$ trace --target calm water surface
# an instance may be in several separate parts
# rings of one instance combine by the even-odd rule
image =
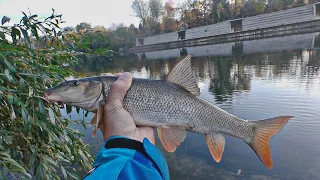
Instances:
[[[78,65],[76,69],[83,76],[99,75],[108,72],[130,71],[136,77],[162,79],[179,59],[180,53],[193,53],[192,66],[197,76],[202,98],[244,119],[253,120],[259,120],[284,115],[291,115],[295,116],[278,134],[271,139],[271,151],[274,163],[272,171],[266,168],[248,145],[241,140],[226,135],[225,151],[221,161],[218,165],[211,157],[203,135],[188,133],[187,137],[174,154],[163,151],[162,145],[158,141],[157,145],[164,153],[168,162],[172,179],[250,179],[254,180],[261,179],[320,179],[320,69],[320,50],[315,49],[314,40],[305,48],[301,48],[301,42],[289,42],[291,49],[282,48],[285,44],[277,44],[278,48],[274,48],[274,43],[268,52],[261,49],[255,52],[246,53],[245,42],[239,51],[234,51],[228,54],[224,47],[222,55],[209,56],[208,50],[216,53],[215,49],[219,47],[197,47],[185,50],[180,49],[146,53],[109,60],[95,60],[91,63],[87,62]],[[86,136],[85,141],[91,144],[92,156],[96,154],[103,142],[101,135],[95,138],[91,138],[91,129],[86,130],[79,128]],[[73,112],[71,118],[75,119],[83,117]],[[265,47],[270,47],[265,42],[259,42]],[[238,169],[241,169],[241,174],[237,175]],[[90,120],[91,113],[85,120]],[[297,48],[291,43],[296,43]]]

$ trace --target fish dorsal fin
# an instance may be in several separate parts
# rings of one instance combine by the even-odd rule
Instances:
[[[165,149],[169,152],[174,152],[179,145],[183,142],[186,136],[186,130],[176,129],[168,127],[160,127],[156,130],[158,131],[158,136],[161,142]]]
[[[167,82],[170,82],[179,85],[185,89],[192,94],[198,96],[200,95],[200,90],[197,84],[197,80],[195,77],[191,67],[191,56],[189,53],[189,55],[184,58],[184,59],[177,63],[169,73],[166,79]]]
[[[225,143],[225,139],[221,134],[215,133],[213,134],[209,134],[205,135],[206,141],[210,152],[215,161],[219,163],[221,161],[222,155],[224,151]]]

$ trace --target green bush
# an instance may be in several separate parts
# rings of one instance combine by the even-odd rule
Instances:
[[[5,16],[2,20],[2,26],[0,26],[0,179],[58,179],[62,176],[66,179],[74,178],[78,180],[77,171],[84,170],[89,170],[93,161],[89,153],[88,145],[83,142],[81,138],[83,135],[77,130],[70,128],[71,123],[81,123],[85,126],[84,121],[73,121],[60,117],[60,110],[57,105],[48,103],[43,97],[44,90],[60,82],[67,76],[73,75],[74,72],[64,67],[63,64],[72,64],[77,61],[71,52],[72,48],[76,42],[75,38],[68,34],[64,34],[60,31],[59,24],[64,22],[61,19],[61,15],[57,15],[53,9],[52,15],[46,18],[38,18],[37,15],[28,15],[24,13],[20,23],[12,26],[5,26],[10,19]]]

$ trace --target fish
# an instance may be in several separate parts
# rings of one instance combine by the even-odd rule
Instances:
[[[270,169],[274,166],[270,150],[270,141],[271,137],[278,133],[293,116],[280,116],[262,120],[244,120],[199,97],[200,91],[191,64],[191,56],[190,54],[178,62],[167,75],[165,79],[157,80],[137,78],[133,78],[131,86],[128,90],[123,101],[123,106],[131,115],[137,125],[153,127],[157,129],[158,136],[165,150],[173,153],[186,137],[187,131],[204,135],[210,154],[217,163],[221,161],[225,146],[225,140],[224,135],[229,135],[240,139],[247,143],[253,150],[265,166]],[[113,83],[119,77],[113,76],[95,76],[65,81],[55,87],[47,89],[45,93],[45,98],[50,101],[57,102],[77,107],[94,113],[93,118],[90,123],[96,127],[91,135],[96,136],[97,129],[102,128],[104,105],[108,96],[109,91]]]

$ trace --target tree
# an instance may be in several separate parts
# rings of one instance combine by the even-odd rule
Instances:
[[[257,14],[261,14],[264,13],[265,7],[266,9],[266,4],[265,0],[258,0],[254,2],[253,7],[255,11]],[[282,0],[278,0],[280,1]]]
[[[99,26],[96,26],[92,29],[96,32],[98,31],[101,32],[105,32],[108,30],[103,26],[97,25]]]
[[[147,19],[147,18],[149,15],[149,10],[148,3],[143,0],[134,0],[131,7],[132,7],[133,10],[135,14],[135,16],[139,18],[142,23],[142,26],[145,27]]]
[[[166,2],[165,5],[164,15],[162,19],[162,30],[165,32],[169,32],[176,31],[177,29],[177,24],[175,18],[175,12],[176,12],[172,2]]]
[[[162,1],[160,0],[149,0],[148,6],[149,5],[150,16],[152,20],[152,21],[156,22],[160,22],[159,21],[160,16],[163,14],[163,8]]]
[[[241,10],[243,6],[243,0],[235,0],[235,2],[233,10],[233,18],[240,18],[241,16]]]
[[[138,30],[135,26],[134,24],[131,24],[128,29],[129,34],[133,37],[135,37],[138,31]]]
[[[76,26],[76,29],[77,33],[81,33],[82,30],[86,30],[91,29],[91,24],[84,22],[80,23],[80,24]]]
[[[75,28],[70,26],[66,26],[68,27],[64,27],[63,30],[65,32],[75,32]]]

